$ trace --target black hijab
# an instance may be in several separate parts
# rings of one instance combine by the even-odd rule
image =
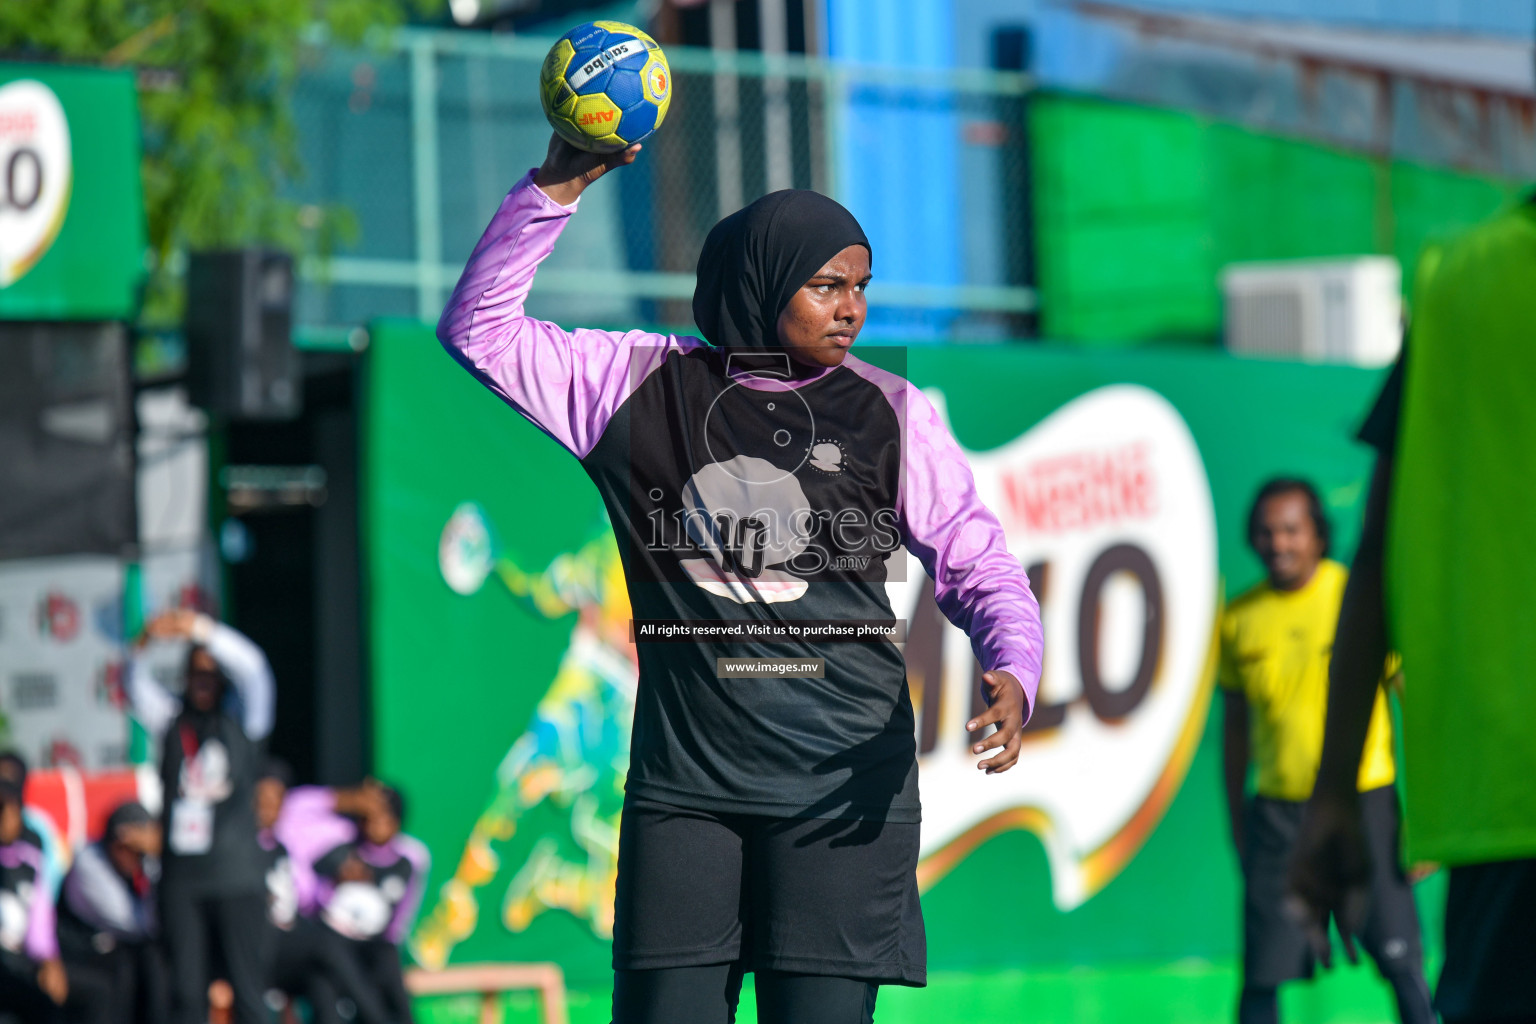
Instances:
[[[704,338],[719,349],[779,348],[776,324],[780,314],[795,293],[829,260],[849,245],[871,246],[856,219],[833,199],[810,190],[783,190],[766,195],[717,223],[705,240],[698,263],[692,314]]]

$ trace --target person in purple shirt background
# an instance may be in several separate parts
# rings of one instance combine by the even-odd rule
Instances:
[[[743,973],[755,971],[759,1021],[821,1024],[869,1022],[879,984],[925,985],[926,945],[916,880],[920,821],[914,717],[901,651],[890,639],[829,643],[807,639],[810,624],[895,619],[884,584],[910,552],[933,579],[938,606],[973,641],[988,709],[966,724],[986,774],[1013,767],[1038,685],[1043,647],[1038,605],[994,515],[980,502],[965,458],[929,400],[907,380],[848,353],[865,321],[872,252],[862,228],[841,205],[813,192],[786,190],[766,196],[715,225],[701,251],[692,310],[702,337],[566,329],[527,317],[523,303],[583,191],[607,172],[635,161],[640,147],[601,157],[554,137],[544,163],[513,186],[476,246],[437,327],[440,342],[469,373],[579,460],[599,491],[615,529],[634,615],[640,674],[620,836],[613,951],[615,1023],[733,1021]],[[680,628],[679,639],[650,639]]]
[[[355,788],[300,787],[287,792],[272,832],[291,859],[300,911],[306,917],[294,927],[294,943],[308,946],[313,959],[306,989],[318,1024],[342,1020],[336,1007],[342,998],[351,999],[363,1024],[408,1024],[413,1018],[402,972],[400,948],[419,908],[431,860],[424,844],[402,831],[405,808],[403,796],[394,788],[371,780]]]
[[[22,791],[11,781],[0,781],[0,1007],[20,1018],[26,1024],[50,1024],[64,1020],[62,1009],[68,996],[69,984],[59,953],[54,905],[44,875],[41,849],[23,838]]]
[[[56,825],[45,812],[24,804],[22,839],[37,847],[44,856],[44,876],[50,892],[56,901],[68,861],[67,850],[61,841]],[[15,750],[0,751],[0,781],[12,782],[18,790],[25,794],[29,768],[27,761]]]
[[[257,841],[263,853],[269,923],[280,933],[290,932],[298,919],[300,900],[297,876],[286,846],[277,838],[275,830],[283,809],[292,780],[292,769],[281,759],[268,757],[258,774],[255,786],[255,805],[258,830]]]

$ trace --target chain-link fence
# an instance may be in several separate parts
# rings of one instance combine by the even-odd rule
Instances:
[[[589,192],[535,285],[530,312],[566,324],[687,327],[697,252],[714,221],[769,190],[812,187],[837,197],[860,217],[874,245],[873,331],[911,340],[1018,335],[1033,309],[1027,239],[1026,79],[1019,75],[983,72],[912,72],[840,65],[814,59],[667,47],[675,88],[667,123],[646,144],[642,160]],[[299,89],[296,112],[306,173],[299,196],[308,203],[345,208],[356,233],[330,260],[306,263],[298,319],[309,330],[353,324],[384,314],[435,319],[474,243],[511,183],[542,159],[550,132],[537,99],[537,74],[551,40],[408,29],[369,51],[321,50]]]

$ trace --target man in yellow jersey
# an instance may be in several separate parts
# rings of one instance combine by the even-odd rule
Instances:
[[[1348,570],[1328,557],[1329,527],[1314,487],[1304,480],[1284,478],[1271,481],[1258,492],[1249,516],[1249,540],[1267,570],[1267,579],[1232,602],[1222,619],[1220,682],[1224,692],[1224,766],[1232,835],[1245,875],[1244,928],[1244,982],[1238,1009],[1239,1024],[1272,1024],[1278,1020],[1277,986],[1284,981],[1312,976],[1313,959],[1306,935],[1284,910],[1285,876],[1305,807],[1317,776],[1324,732],[1330,655]],[[1434,1021],[1423,969],[1420,931],[1411,889],[1399,862],[1399,826],[1391,722],[1383,691],[1378,693],[1357,775],[1369,846],[1371,903],[1361,940],[1392,987],[1404,1024]],[[1258,767],[1254,796],[1244,798],[1250,759]]]

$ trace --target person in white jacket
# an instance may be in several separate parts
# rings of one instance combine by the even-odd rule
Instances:
[[[172,1022],[196,1024],[206,1020],[211,951],[218,948],[233,992],[236,1024],[264,1024],[266,888],[264,854],[259,844],[253,794],[263,758],[262,743],[272,729],[275,697],[272,671],[261,649],[237,630],[190,610],[175,610],[151,619],[138,646],[153,641],[189,641],[183,695],[175,696],[156,680],[142,659],[133,658],[126,677],[132,713],[160,741],[164,847],[161,886],[161,931],[172,979]]]

